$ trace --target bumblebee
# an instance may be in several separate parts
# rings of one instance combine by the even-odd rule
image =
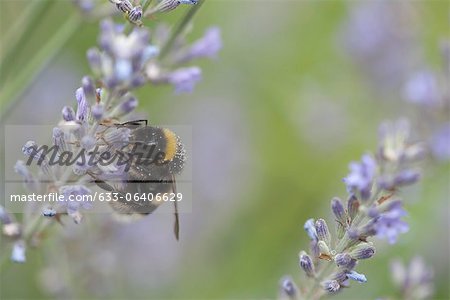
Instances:
[[[174,229],[174,233],[177,240],[179,239],[179,217],[177,203],[179,199],[177,193],[175,176],[182,172],[186,158],[186,151],[178,136],[172,131],[168,129],[147,125],[147,120],[138,120],[117,125],[117,126],[131,128],[129,140],[128,144],[120,150],[121,154],[131,161],[128,169],[125,173],[124,177],[118,185],[114,186],[102,180],[94,179],[94,181],[99,187],[116,195],[115,201],[110,202],[111,207],[119,214],[126,217],[144,216],[150,214],[160,206],[165,201],[155,195],[173,195],[177,198],[171,200],[174,204],[174,214],[175,218]],[[140,122],[145,122],[145,126],[139,126]],[[139,195],[143,195],[147,197],[139,199]],[[138,198],[128,196],[138,195]]]

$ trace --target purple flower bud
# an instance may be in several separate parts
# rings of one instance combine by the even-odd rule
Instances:
[[[0,222],[3,224],[8,224],[12,222],[13,222],[13,217],[6,211],[4,207],[0,205]]]
[[[375,219],[370,219],[368,222],[363,225],[358,227],[359,228],[351,228],[348,230],[348,234],[349,238],[355,240],[364,239],[370,236],[372,236],[376,234],[375,226],[378,219],[374,218]]]
[[[133,8],[132,8],[128,15],[128,19],[133,23],[136,23],[141,20],[143,12],[141,6],[137,6]]]
[[[202,75],[201,69],[197,67],[191,67],[187,68],[182,68],[177,70],[173,72],[168,75],[168,82],[174,86],[176,94],[192,92],[197,82],[201,81]]]
[[[64,196],[65,205],[67,209],[67,214],[72,214],[76,212],[80,207],[87,209],[92,208],[92,203],[87,200],[89,199],[83,196],[91,195],[91,190],[86,187],[82,185],[68,185],[60,187],[59,192],[61,194]]]
[[[401,172],[395,177],[394,182],[395,185],[398,186],[410,185],[416,183],[420,178],[420,174],[421,173],[410,170],[406,170]]]
[[[314,219],[309,219],[305,222],[304,227],[304,229],[307,233],[311,240],[316,240],[318,239],[316,230],[315,228]]]
[[[323,281],[322,285],[325,291],[326,290],[327,292],[334,293],[340,290],[340,284],[335,280],[329,280],[324,282]]]
[[[355,271],[351,271],[346,274],[348,278],[358,282],[363,283],[367,282],[367,280],[364,274],[360,274]]]
[[[101,103],[95,103],[91,108],[91,113],[94,119],[98,121],[102,119],[104,115],[105,111],[104,105]]]
[[[96,76],[99,76],[101,73],[102,67],[101,54],[97,48],[92,48],[87,51],[87,58],[91,68],[93,72]]]
[[[74,121],[75,119],[75,114],[74,110],[70,107],[66,106],[64,106],[62,110],[62,115],[64,120],[68,122],[70,121]]]
[[[146,63],[149,59],[153,58],[159,55],[160,52],[158,47],[150,45],[147,45],[143,50],[142,54],[141,63],[142,65]]]
[[[202,38],[195,42],[187,51],[187,52],[182,54],[180,58],[176,59],[181,63],[184,63],[192,59],[204,57],[215,58],[222,47],[221,33],[219,28],[213,27],[207,30]]]
[[[351,250],[349,254],[354,259],[359,260],[371,258],[375,253],[375,249],[372,244],[366,243],[360,243]]]
[[[116,29],[113,22],[112,21],[107,19],[100,22],[100,29],[101,31],[99,41],[100,46],[103,50],[109,54],[112,54],[113,49],[114,45],[114,37],[116,33]]]
[[[335,197],[336,198],[333,198],[331,202],[331,206],[333,213],[338,221],[343,225],[346,225],[347,220],[345,219],[347,218],[345,210],[342,202],[339,198]]]
[[[351,256],[347,253],[340,253],[336,255],[334,259],[336,263],[337,267],[346,266],[353,260]]]
[[[330,279],[335,280],[339,283],[341,283],[345,281],[346,279],[347,281],[347,276],[345,271],[340,271],[335,273],[330,276]]]
[[[311,240],[310,243],[310,251],[311,255],[315,258],[319,257],[320,253],[320,250],[318,246],[318,241],[316,240]]]
[[[126,0],[119,0],[119,2],[115,4],[117,8],[124,13],[129,13],[133,8],[133,6],[130,1]]]
[[[299,264],[300,266],[306,274],[307,276],[311,277],[315,277],[315,274],[314,265],[310,256],[305,253],[307,252],[301,251],[299,255]]]
[[[131,94],[127,93],[126,95],[122,97],[122,100],[120,104],[111,112],[111,116],[116,117],[120,117],[125,115],[133,111],[138,105],[138,100]]]
[[[56,215],[56,211],[52,208],[51,207],[49,208],[45,208],[42,210],[42,214],[44,217],[48,217],[50,218],[55,216]]]
[[[33,141],[27,141],[23,147],[22,148],[22,152],[27,156],[33,156],[37,155],[37,151],[38,145]]]
[[[84,76],[82,79],[82,87],[85,95],[90,101],[94,101],[96,97],[96,89],[95,84],[91,77],[87,76]]]
[[[135,76],[134,76],[131,81],[130,83],[130,87],[135,88],[142,86],[147,82],[147,79],[143,76],[139,74]]]
[[[351,195],[347,203],[347,209],[350,219],[353,220],[357,214],[359,210],[359,206],[360,206],[358,199],[353,195]]]
[[[59,151],[65,151],[66,149],[65,135],[63,131],[58,127],[54,127],[52,133],[53,144],[59,148]]]
[[[23,240],[19,240],[14,243],[11,255],[11,260],[16,263],[25,263],[26,261],[25,250],[26,252],[25,243]]]
[[[35,192],[39,190],[39,184],[32,174],[23,161],[19,160],[20,161],[17,161],[14,167],[15,172],[19,174],[24,180],[24,185],[28,190],[33,191]]]
[[[297,299],[299,292],[298,288],[295,284],[290,276],[284,276],[280,281],[279,286],[280,284],[280,293],[285,296],[287,296],[291,299]]]
[[[114,78],[119,81],[127,81],[131,79],[133,73],[133,69],[131,61],[128,59],[124,59],[120,58],[122,59],[117,59],[115,66]]]
[[[96,140],[94,137],[87,135],[83,137],[80,142],[81,147],[86,150],[90,150],[95,146],[97,141]]]
[[[76,116],[77,120],[82,121],[88,120],[87,119],[89,111],[89,105],[87,101],[86,97],[84,93],[83,88],[78,88],[76,92],[76,97],[78,105]]]
[[[120,107],[121,112],[123,112],[123,114],[127,114],[134,110],[138,105],[138,100],[133,96],[129,94],[125,96],[123,101],[121,102]]]
[[[318,219],[315,223],[315,227],[319,240],[323,241],[328,245],[330,245],[331,239],[330,233],[327,225],[325,220],[321,219]]]

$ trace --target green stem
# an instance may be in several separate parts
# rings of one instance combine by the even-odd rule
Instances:
[[[172,31],[172,34],[168,40],[162,48],[160,55],[160,59],[162,60],[170,51],[173,45],[179,36],[181,34],[182,34],[188,24],[193,17],[200,8],[205,1],[206,0],[200,0],[199,3],[191,7],[185,15],[183,19],[179,22],[175,29],[175,30]]]
[[[5,55],[3,55],[0,64],[0,69],[5,76],[3,81],[8,74],[9,69],[14,61],[13,57],[23,48],[26,43],[26,41],[41,22],[42,15],[48,10],[55,1],[43,0],[35,0],[30,3],[25,12],[21,14],[19,18],[5,35],[2,43],[5,47],[4,51]]]
[[[9,81],[4,84],[0,96],[0,105],[5,106],[7,108],[2,108],[0,118],[1,120],[10,113],[17,101],[13,101],[24,92],[29,84],[40,72],[62,49],[62,48],[72,36],[81,23],[81,19],[78,14],[74,14],[60,27],[57,33],[53,35],[51,39],[46,43],[20,71],[19,74]]]

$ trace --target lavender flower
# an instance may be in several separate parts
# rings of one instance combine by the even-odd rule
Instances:
[[[219,28],[214,27],[207,30],[204,37],[196,42],[192,45],[188,45],[182,40],[177,41],[178,47],[166,53],[164,66],[156,59],[149,62],[146,67],[146,75],[153,84],[166,84],[168,83],[173,85],[177,94],[184,93],[188,93],[192,92],[195,86],[202,78],[202,74],[201,69],[195,66],[184,66],[184,64],[198,58],[215,58],[222,45]],[[156,36],[155,40],[160,41],[161,44],[165,44],[168,39],[167,31],[163,28],[158,28],[154,31]]]
[[[89,0],[73,0],[83,14],[93,19],[110,16],[116,12],[122,12],[129,22],[127,25],[114,23],[108,19],[103,20],[100,25],[99,47],[87,50],[87,57],[94,76],[83,76],[80,87],[75,92],[76,107],[66,106],[62,109],[62,119],[52,131],[53,147],[41,146],[31,140],[23,146],[22,151],[30,163],[36,163],[39,172],[32,173],[21,160],[16,163],[15,170],[23,178],[25,187],[30,191],[44,191],[49,195],[58,193],[63,197],[51,205],[38,203],[30,209],[31,220],[25,220],[25,229],[0,205],[0,220],[3,224],[2,232],[14,241],[11,259],[16,262],[26,262],[25,251],[28,241],[33,241],[56,218],[59,222],[61,216],[67,214],[78,224],[83,218],[81,211],[92,207],[92,187],[103,184],[106,190],[117,189],[127,176],[126,164],[122,162],[102,163],[107,158],[124,153],[123,147],[129,145],[131,137],[131,130],[123,118],[135,110],[139,102],[132,91],[148,82],[173,84],[177,92],[192,91],[195,85],[201,78],[201,70],[196,67],[182,67],[174,60],[175,54],[190,48],[192,58],[213,57],[221,47],[220,35],[217,29],[208,31],[205,37],[192,46],[185,44],[166,44],[170,40],[182,40],[185,30],[170,32],[166,32],[167,36],[163,40],[156,38],[152,41],[162,41],[158,45],[150,43],[150,30],[142,27],[141,18],[145,15],[172,10],[182,4],[197,4],[197,0],[162,0],[147,11],[147,6],[151,1],[143,3],[143,8],[136,1],[122,0],[110,0],[106,5]],[[165,60],[160,51],[160,47],[164,47],[171,60]],[[149,76],[147,69],[156,69],[157,78]],[[59,161],[56,165],[48,163],[50,157]],[[115,181],[114,188],[102,181]],[[54,153],[48,152],[47,148],[56,149]],[[36,226],[42,220],[44,226]],[[192,15],[188,14],[184,24]],[[86,154],[74,157],[78,153]]]
[[[434,290],[432,281],[433,279],[433,271],[424,261],[421,257],[414,257],[406,268],[399,259],[395,260],[391,262],[391,272],[394,282],[401,292],[403,299],[429,299],[433,294]]]
[[[363,284],[367,282],[366,276],[355,270],[359,262],[371,259],[376,253],[375,244],[368,240],[373,237],[386,238],[392,244],[397,241],[399,234],[407,232],[408,224],[401,219],[406,215],[401,199],[394,196],[400,187],[416,183],[420,177],[418,172],[411,169],[411,165],[421,158],[423,151],[422,144],[410,142],[410,127],[404,120],[394,123],[384,123],[381,127],[380,144],[377,157],[367,154],[362,157],[361,162],[351,162],[350,167],[350,174],[343,180],[350,194],[346,207],[340,199],[335,197],[331,201],[331,209],[335,217],[336,225],[336,242],[332,243],[333,238],[324,219],[308,219],[303,227],[311,240],[311,255],[302,250],[299,255],[301,268],[308,277],[313,277],[316,281],[321,283],[320,287],[314,284],[305,284],[304,288],[306,295],[319,297],[325,293],[336,293],[349,286],[349,279]],[[389,184],[385,184],[387,178],[394,178]]]

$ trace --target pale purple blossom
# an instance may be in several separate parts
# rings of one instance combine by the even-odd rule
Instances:
[[[64,196],[64,203],[62,203],[66,206],[68,214],[72,214],[81,208],[88,209],[92,208],[92,204],[88,197],[84,197],[92,194],[90,189],[82,185],[67,185],[63,186],[59,189],[59,193]]]
[[[435,157],[440,160],[450,160],[450,123],[445,123],[435,132],[431,138],[430,142],[431,144],[431,149],[434,156]]]
[[[427,106],[432,106],[438,104],[439,94],[439,90],[437,85],[437,81],[433,73],[428,71],[416,72],[418,73],[413,74],[406,84],[403,92],[404,98],[408,101],[412,103]]]
[[[393,202],[396,204],[391,206],[390,210],[380,215],[374,224],[374,228],[376,232],[377,238],[386,238],[390,244],[394,244],[397,240],[399,234],[406,233],[409,229],[408,224],[400,219],[406,215],[406,211],[402,209],[402,204],[399,200],[398,202]]]
[[[391,269],[392,279],[401,292],[403,299],[411,299],[413,298],[419,300],[431,298],[434,292],[433,280],[434,276],[433,270],[422,258],[417,256],[412,259],[409,264],[405,266],[399,259],[396,259],[391,262]]]
[[[202,73],[200,68],[196,67],[191,67],[187,68],[182,68],[177,70],[173,72],[168,75],[168,82],[173,85],[175,89],[175,93],[179,94],[182,93],[189,93],[193,91],[195,86],[202,78]]]
[[[365,275],[363,274],[357,273],[356,271],[352,270],[346,274],[347,278],[358,282],[363,283],[367,282],[367,279]]]
[[[79,87],[76,91],[76,98],[78,106],[77,108],[76,115],[76,119],[80,121],[84,121],[88,118],[89,110],[89,104],[86,98],[83,88]]]
[[[370,193],[377,166],[375,161],[371,155],[366,154],[362,156],[361,162],[353,162],[349,164],[350,171],[349,175],[343,179],[346,185],[349,192],[352,193],[356,192],[361,194],[362,199],[367,199],[370,195]]]
[[[205,57],[210,58],[216,58],[218,53],[222,47],[221,30],[217,27],[213,27],[208,29],[205,33],[203,37],[190,46],[187,50],[183,52],[177,60],[179,63],[183,63],[193,59]]]

